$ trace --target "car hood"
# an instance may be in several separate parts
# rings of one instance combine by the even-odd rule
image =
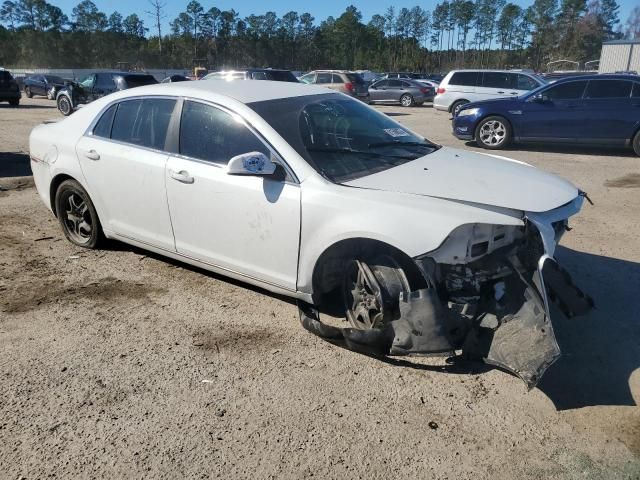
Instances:
[[[443,147],[428,155],[400,166],[344,183],[352,187],[398,192],[499,207],[530,212],[542,212],[554,209],[571,201],[579,194],[578,189],[569,182],[557,176],[537,169],[525,163],[489,154],[477,153]]]

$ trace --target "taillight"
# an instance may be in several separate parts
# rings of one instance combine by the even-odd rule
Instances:
[[[442,87],[438,87],[437,92],[439,94],[444,94],[446,90]]]
[[[429,93],[429,89],[428,88],[424,88],[424,87],[420,89],[420,92],[424,94],[425,94]]]
[[[351,92],[353,91],[354,87],[353,83],[345,83],[344,85],[347,90]]]

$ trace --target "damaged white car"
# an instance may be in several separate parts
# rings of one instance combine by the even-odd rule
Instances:
[[[387,116],[345,95],[314,86],[266,82],[249,87],[243,83],[210,81],[163,84],[119,92],[94,102],[62,121],[36,127],[30,137],[31,164],[40,197],[58,218],[66,237],[77,246],[96,248],[106,236],[299,299],[302,322],[306,329],[356,350],[382,355],[449,354],[460,350],[465,357],[482,360],[513,372],[532,387],[560,354],[549,315],[550,300],[569,316],[587,312],[592,301],[575,287],[553,259],[555,246],[567,228],[568,218],[580,211],[585,195],[565,180],[510,159],[441,147],[414,133]],[[350,328],[341,329],[321,323],[315,307],[331,295],[342,296]]]

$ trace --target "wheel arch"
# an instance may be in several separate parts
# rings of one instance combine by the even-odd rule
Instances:
[[[320,303],[324,295],[330,292],[340,285],[344,267],[347,261],[356,258],[371,258],[379,254],[391,255],[405,271],[411,286],[417,288],[424,280],[412,258],[404,252],[396,247],[383,241],[364,237],[353,237],[337,241],[326,248],[317,259],[314,265],[312,275],[312,295],[315,304]]]
[[[470,103],[470,101],[465,98],[461,98],[456,100],[451,103],[448,109],[448,112],[451,113],[453,112],[453,108],[455,104],[461,102]]]
[[[56,193],[59,187],[65,180],[70,180],[79,181],[72,176],[65,173],[60,173],[53,177],[50,184],[50,189],[49,194],[51,209],[54,215],[57,217],[56,207],[55,202]]]

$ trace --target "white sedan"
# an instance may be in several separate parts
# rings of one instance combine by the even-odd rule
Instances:
[[[378,354],[448,354],[461,350],[466,357],[480,359],[514,372],[532,387],[560,353],[551,325],[549,298],[568,316],[586,312],[591,304],[553,260],[554,250],[570,216],[580,211],[584,194],[567,181],[512,159],[440,147],[372,108],[345,95],[314,86],[276,82],[244,83],[212,81],[161,84],[118,92],[91,103],[64,120],[36,127],[30,137],[31,164],[40,197],[57,218],[67,239],[80,247],[97,248],[105,238],[115,239],[298,299],[303,326],[315,333],[344,343],[350,348]],[[344,299],[344,310],[352,328],[340,329],[322,323],[314,306],[335,295]]]

